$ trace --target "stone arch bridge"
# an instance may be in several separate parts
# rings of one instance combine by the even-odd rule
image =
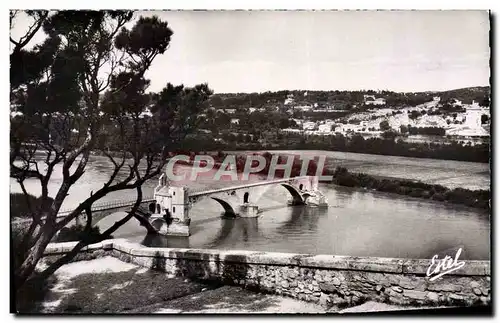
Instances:
[[[216,201],[221,205],[225,216],[258,217],[258,206],[255,197],[259,194],[254,194],[259,187],[270,185],[281,185],[289,192],[291,197],[290,204],[295,205],[313,205],[322,206],[327,205],[327,201],[318,189],[318,185],[319,181],[317,176],[302,176],[297,177],[251,183],[209,190],[205,189],[193,190],[185,187],[169,186],[160,178],[160,184],[155,189],[155,197],[156,203],[154,212],[150,219],[157,219],[166,215],[172,221],[162,226],[159,230],[160,234],[171,235],[189,236],[189,225],[190,221],[189,212],[190,208],[199,200],[205,198],[210,198]]]
[[[190,221],[189,210],[196,202],[204,198],[211,198],[220,204],[226,216],[258,217],[258,208],[255,191],[259,187],[270,185],[281,185],[290,193],[291,199],[289,203],[293,205],[313,205],[320,206],[327,205],[327,201],[318,190],[318,176],[305,176],[258,182],[214,189],[206,189],[192,190],[187,187],[167,185],[162,176],[159,181],[159,185],[155,188],[153,197],[148,197],[143,200],[137,215],[151,224],[159,219],[163,220],[162,224],[154,229],[162,235],[190,236],[189,227]],[[96,225],[100,221],[111,214],[119,212],[129,212],[136,199],[125,201],[113,201],[97,204],[92,207],[92,225]],[[63,218],[73,211],[73,209],[65,209],[58,213],[58,218]],[[76,218],[76,223],[84,224],[87,216],[83,213]]]

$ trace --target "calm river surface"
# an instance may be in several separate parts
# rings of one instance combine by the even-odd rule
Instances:
[[[133,218],[113,235],[117,238],[125,238],[151,246],[232,249],[338,255],[420,258],[427,259],[438,253],[453,256],[458,248],[463,247],[461,259],[490,259],[490,229],[489,216],[485,211],[459,206],[383,193],[347,188],[324,184],[319,187],[328,198],[330,206],[325,209],[286,206],[288,191],[279,185],[263,187],[257,204],[262,211],[260,218],[248,219],[224,219],[220,217],[222,209],[218,203],[208,198],[200,200],[191,209],[191,236],[187,238],[146,237],[144,229]],[[471,178],[487,170],[488,165],[450,161],[438,161],[399,157],[380,156],[370,159],[373,155],[349,154],[345,159],[333,156],[345,163],[349,170],[357,161],[362,169],[374,171],[378,167],[381,174],[405,175],[404,169],[414,176],[419,173],[432,172],[436,181],[439,177],[445,180],[455,174],[455,185],[465,172]],[[105,158],[95,156],[84,174],[71,191],[62,208],[73,208],[93,190],[97,190],[109,176],[111,169],[109,162]],[[135,198],[135,191],[124,191],[105,197],[106,201],[131,199]],[[123,213],[116,213],[98,223],[103,230],[122,217]],[[57,172],[49,186],[50,195],[54,195],[62,180],[62,174]],[[27,190],[36,195],[41,194],[37,180],[28,180]],[[201,187],[212,187],[226,185],[219,182],[215,183],[209,179],[192,184]],[[145,196],[150,196],[157,182],[151,180],[143,190]],[[11,192],[20,192],[19,186],[11,178]],[[316,152],[294,152],[295,153],[324,153]],[[383,166],[387,161],[393,164]]]

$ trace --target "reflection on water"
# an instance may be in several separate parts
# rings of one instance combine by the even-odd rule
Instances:
[[[189,237],[167,237],[157,234],[147,234],[141,242],[141,244],[150,247],[158,247],[179,248],[190,248]]]
[[[313,232],[318,230],[317,226],[318,226],[319,219],[323,216],[327,216],[328,212],[328,208],[305,207],[303,206],[294,206],[290,208],[291,210],[289,219],[282,225],[277,228],[277,234],[286,234],[292,232],[299,232],[303,230]]]
[[[244,242],[252,241],[260,238],[259,235],[260,235],[258,222],[258,218],[235,218],[231,219],[227,218],[221,218],[221,227],[218,233],[211,243],[210,241],[207,245],[212,248],[217,248],[217,246],[222,245],[230,240],[240,240]]]

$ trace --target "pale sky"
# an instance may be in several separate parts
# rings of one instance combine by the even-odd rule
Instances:
[[[258,92],[282,90],[352,90],[365,89],[403,91],[445,90],[473,86],[489,86],[489,17],[487,11],[250,11],[149,11],[137,14],[150,15],[155,14],[167,21],[174,32],[169,51],[156,59],[146,76],[151,79],[150,91],[158,91],[168,82],[190,86],[206,82],[216,93],[233,92]],[[27,24],[27,19],[19,19],[12,33],[14,39]],[[41,33],[36,37],[39,42],[45,36]]]

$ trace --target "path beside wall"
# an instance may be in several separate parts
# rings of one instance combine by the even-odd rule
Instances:
[[[74,261],[89,259],[110,255],[123,261],[158,270],[174,275],[209,280],[216,280],[231,285],[236,285],[313,302],[326,306],[336,306],[340,308],[359,304],[366,301],[376,301],[399,305],[420,305],[433,306],[437,305],[458,306],[483,305],[491,304],[491,294],[490,261],[465,261],[465,266],[434,281],[430,281],[426,274],[430,261],[409,259],[296,254],[231,250],[227,251],[219,250],[159,248],[151,248],[128,242],[123,239],[113,239],[89,246],[80,252]],[[52,261],[70,251],[76,243],[64,243],[50,244],[45,253],[45,260]]]

